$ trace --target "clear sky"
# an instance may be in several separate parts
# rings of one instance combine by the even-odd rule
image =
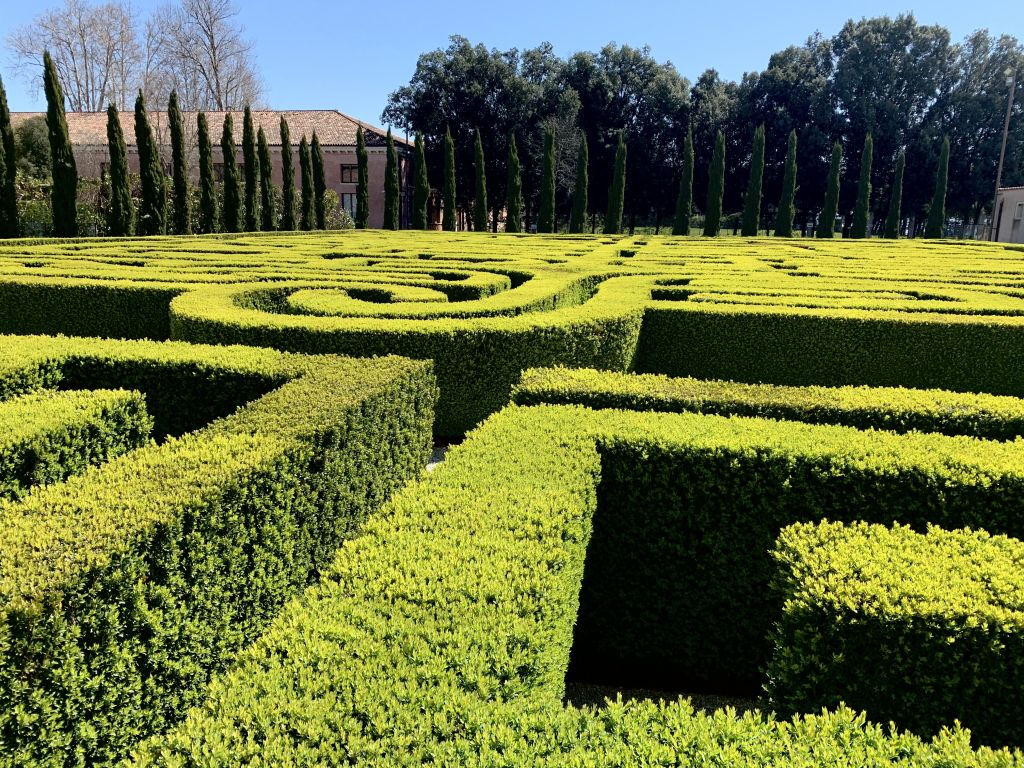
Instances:
[[[1024,1],[994,0],[978,4],[956,0],[700,0],[510,0],[463,0],[426,2],[337,0],[236,0],[247,35],[253,40],[271,108],[336,108],[377,124],[389,93],[410,80],[419,53],[446,46],[449,35],[458,34],[491,47],[524,49],[548,40],[562,56],[578,50],[594,50],[611,41],[638,46],[648,44],[658,61],[670,60],[692,82],[701,71],[712,66],[728,79],[738,79],[744,72],[763,69],[771,53],[798,43],[817,30],[830,37],[847,19],[913,12],[920,23],[939,23],[949,28],[955,41],[979,27],[1024,38]],[[12,111],[42,109],[42,92],[12,73],[6,44],[0,62]],[[0,0],[0,38],[5,43],[8,33],[61,0]],[[134,0],[133,5],[143,15],[161,0]]]

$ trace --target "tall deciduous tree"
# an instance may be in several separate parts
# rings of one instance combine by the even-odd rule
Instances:
[[[776,218],[774,234],[779,237],[792,237],[795,212],[795,203],[797,172],[797,161],[796,157],[797,145],[797,132],[794,128],[789,135],[783,175],[781,196]]]
[[[576,158],[575,181],[569,227],[569,233],[583,233],[588,215],[589,158],[589,153],[587,137],[585,132],[580,132],[580,138]]]
[[[236,147],[233,136],[233,122],[231,113],[227,113],[224,119],[221,143],[223,166],[223,204],[222,219],[223,231],[231,233],[240,231],[241,217],[241,199],[237,166],[236,161]]]
[[[457,205],[456,190],[455,148],[450,129],[446,129],[444,146],[443,169],[443,204],[442,227],[444,231],[456,231],[456,209]]]
[[[760,228],[760,215],[765,153],[765,131],[763,123],[756,128],[754,135],[749,176],[743,211],[741,233],[744,236],[752,237],[757,235]]]
[[[200,187],[200,206],[199,225],[201,233],[213,233],[217,231],[218,221],[217,200],[215,186],[212,143],[210,137],[206,114],[200,111],[197,116]]]
[[[283,115],[280,119],[282,177],[282,210],[279,228],[283,231],[294,231],[296,227],[295,198],[295,184],[292,146],[290,140],[290,129],[286,119]]]
[[[555,130],[552,123],[545,124],[544,141],[543,168],[540,195],[540,203],[538,227],[538,231],[544,233],[552,233],[556,231],[555,221],[556,169]]]
[[[313,188],[311,151],[304,134],[300,141],[299,153],[301,184],[300,227],[303,231],[309,231],[315,228],[316,221],[315,206],[315,197]]]
[[[895,168],[893,183],[891,188],[889,206],[884,228],[883,237],[896,240],[899,236],[901,217],[903,179],[906,159],[905,152],[901,150],[898,155]]]
[[[258,154],[261,171],[260,180],[260,205],[261,217],[260,230],[265,231],[274,231],[277,227],[276,204],[272,175],[273,171],[272,158],[264,129],[261,124],[257,134]]]
[[[20,225],[18,217],[16,188],[17,160],[14,137],[6,95],[2,80],[0,78],[0,147],[3,153],[4,161],[0,171],[0,237],[16,237],[20,232]]]
[[[689,235],[692,210],[693,178],[694,172],[694,154],[692,128],[688,127],[683,149],[682,162],[672,235],[683,236]]]
[[[385,199],[383,229],[397,230],[399,226],[400,214],[399,210],[400,200],[400,190],[398,160],[397,153],[392,134],[389,127],[386,140],[387,150],[387,157],[385,171]]]
[[[158,147],[146,112],[144,94],[140,91],[137,97],[135,107],[135,134],[140,166],[141,200],[138,223],[139,234],[146,235],[164,234],[166,225],[166,183]]]
[[[941,238],[945,236],[945,225],[946,221],[945,204],[947,191],[948,171],[950,152],[949,136],[944,136],[938,160],[935,176],[935,183],[934,190],[928,213],[928,217],[925,232],[925,238]]]
[[[59,237],[74,237],[77,233],[77,169],[69,136],[64,107],[64,98],[54,63],[48,52],[44,52],[44,87],[47,103],[46,121],[50,148],[52,185],[51,199],[54,234]]]
[[[183,120],[176,91],[171,91],[168,108],[168,120],[170,127],[172,150],[174,229],[175,234],[191,234],[191,215],[189,199],[188,167]]]
[[[487,191],[485,159],[480,131],[477,127],[475,131],[474,152],[475,182],[475,195],[473,203],[473,227],[475,231],[486,231],[488,227],[488,214]]]
[[[427,230],[428,220],[428,206],[430,187],[428,178],[425,151],[422,135],[418,132],[415,137],[414,152],[414,171],[415,179],[413,195],[412,228],[419,230]]]
[[[838,209],[842,155],[842,145],[837,141],[833,146],[826,188],[825,201],[820,215],[816,233],[816,237],[829,239],[834,237],[835,223]]]
[[[369,214],[369,203],[368,156],[363,128],[360,124],[357,129],[357,190],[355,224],[356,229],[364,229],[368,226]]]
[[[112,103],[107,109],[107,133],[110,168],[110,194],[109,211],[107,220],[108,232],[111,236],[123,237],[133,234],[133,208],[126,152],[126,146],[117,109]]]
[[[626,175],[626,145],[624,131],[620,131],[615,156],[614,167],[611,186],[608,195],[608,206],[603,228],[604,234],[619,234],[622,230],[622,219],[624,206]]]
[[[720,230],[724,189],[725,163],[725,135],[720,129],[717,134],[710,167],[704,230],[703,235],[708,236],[717,236]]]
[[[522,218],[523,208],[521,170],[514,132],[509,134],[508,145],[507,175],[506,198],[506,219],[505,232],[516,233],[523,231],[523,222]]]
[[[316,228],[322,230],[326,229],[326,181],[323,154],[317,133],[313,130],[310,148],[311,158],[311,166],[314,188],[314,205]]]
[[[248,103],[244,109],[242,146],[243,150],[244,172],[244,219],[246,231],[258,231],[260,222],[259,213],[259,203],[260,167],[256,144],[256,133],[252,113]]]
[[[868,236],[868,221],[870,209],[872,163],[873,159],[873,141],[872,136],[869,132],[865,138],[864,146],[862,152],[857,195],[852,224],[850,231],[850,237],[854,239],[861,239]]]

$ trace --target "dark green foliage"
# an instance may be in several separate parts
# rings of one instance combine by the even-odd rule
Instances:
[[[314,205],[316,229],[322,230],[326,229],[326,218],[327,214],[326,203],[326,183],[323,154],[317,134],[314,129],[310,146],[312,176],[313,180]]]
[[[294,231],[296,227],[295,198],[295,187],[293,153],[290,137],[290,129],[284,115],[280,119],[282,174],[282,211],[280,225],[281,231]],[[358,131],[357,136],[361,135],[361,125]]]
[[[946,213],[945,204],[947,188],[950,149],[949,136],[944,136],[936,168],[934,192],[928,211],[928,216],[924,236],[928,238],[941,238],[945,236]]]
[[[244,231],[258,231],[260,222],[259,210],[260,182],[261,171],[256,143],[256,135],[254,123],[250,107],[246,105],[244,111],[242,146],[244,167]]]
[[[360,124],[357,129],[357,188],[356,211],[354,223],[357,229],[367,229],[369,218],[369,199],[368,156],[363,128]]]
[[[765,133],[763,124],[757,127],[754,134],[748,184],[745,197],[741,229],[741,235],[751,237],[756,236],[760,228],[760,217],[765,151]]]
[[[189,197],[188,161],[182,115],[179,106],[176,91],[172,91],[169,99],[168,116],[172,147],[172,166],[173,184],[174,234],[191,234],[191,215]]]
[[[514,133],[509,133],[508,145],[507,175],[506,196],[506,214],[505,231],[511,233],[523,232],[523,207],[521,169]]]
[[[166,223],[166,183],[159,151],[146,111],[144,97],[140,89],[135,105],[135,131],[140,167],[141,188],[142,192],[138,220],[138,233],[142,235],[156,235],[165,233]]]
[[[838,211],[842,154],[842,145],[837,141],[833,146],[826,188],[826,193],[823,208],[820,215],[815,237],[829,239],[834,237],[835,221]]]
[[[197,119],[200,186],[200,206],[199,225],[201,233],[212,233],[217,231],[218,225],[218,216],[213,161],[213,150],[210,138],[207,119],[204,112],[198,112]]]
[[[775,224],[775,237],[793,237],[793,222],[795,214],[795,200],[797,176],[797,162],[796,158],[797,142],[797,134],[794,128],[790,133],[789,137],[783,177],[781,197]]]
[[[430,186],[428,178],[424,144],[421,133],[417,133],[415,137],[414,154],[414,182],[412,220],[412,229],[421,230],[427,229],[428,223],[428,206],[430,190]]]
[[[134,234],[133,217],[134,213],[130,185],[130,180],[126,154],[126,147],[118,112],[112,103],[107,109],[107,130],[110,172],[110,204],[108,220],[108,234],[119,237]]]
[[[20,232],[18,217],[16,188],[17,160],[14,133],[12,127],[5,89],[1,78],[0,81],[0,161],[0,221],[0,237],[16,237]]]
[[[552,233],[556,231],[555,220],[555,198],[556,188],[555,167],[556,163],[555,148],[555,130],[553,124],[545,124],[544,135],[544,148],[542,178],[541,182],[538,233]]]
[[[872,162],[873,156],[873,142],[872,137],[869,132],[866,137],[862,153],[856,202],[849,236],[854,239],[860,239],[868,237],[868,218],[870,210]]]
[[[51,201],[54,235],[61,237],[73,237],[77,235],[77,196],[78,174],[66,123],[63,93],[55,67],[49,52],[44,52],[44,87],[47,103],[46,119],[51,157]]]
[[[305,135],[303,135],[300,142],[299,153],[301,184],[300,225],[301,230],[309,231],[315,228],[315,205],[312,176],[312,162],[310,150]]]
[[[890,202],[884,229],[883,237],[890,239],[898,239],[901,220],[901,207],[903,180],[906,159],[905,151],[901,150],[897,158],[893,183],[890,194]]]
[[[611,185],[608,196],[608,207],[604,222],[603,234],[619,234],[622,230],[622,219],[624,203],[626,176],[626,145],[624,131],[619,131],[618,144],[616,151]]]
[[[443,167],[443,197],[442,230],[447,231],[456,231],[456,216],[457,212],[456,189],[455,148],[450,129],[446,131],[444,144]]]
[[[260,230],[265,231],[273,231],[277,229],[276,202],[272,178],[273,172],[272,158],[263,127],[259,127],[257,137],[259,165],[261,169],[260,182],[260,203],[261,219]]]
[[[236,160],[236,147],[233,137],[233,122],[231,112],[225,114],[221,143],[223,166],[223,193],[222,228],[224,232],[232,233],[240,231],[242,213],[241,208],[242,202]]]
[[[397,152],[390,127],[387,133],[387,157],[385,171],[385,195],[383,229],[394,230],[399,229],[400,211],[400,184]]]
[[[703,235],[708,236],[718,236],[721,224],[725,174],[725,137],[723,132],[719,130],[716,137],[716,141],[709,170],[709,178],[704,230]]]
[[[688,127],[684,145],[679,185],[672,234],[679,236],[687,236],[690,232],[690,221],[692,213],[692,204],[694,161],[695,161],[693,144],[692,127]]]
[[[573,201],[569,227],[569,233],[583,233],[588,215],[589,159],[589,153],[586,133],[581,131],[576,161],[576,171],[575,184],[573,190]]]
[[[479,128],[475,128],[474,157],[475,181],[475,195],[473,205],[473,231],[483,232],[488,230],[488,213],[485,160],[483,150],[482,141]]]

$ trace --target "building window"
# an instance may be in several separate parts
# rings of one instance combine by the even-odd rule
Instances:
[[[358,179],[358,166],[350,164],[341,164],[340,169],[340,179],[341,183],[357,183]]]
[[[356,203],[357,193],[340,193],[340,204],[341,208],[347,211],[354,220],[356,212]]]
[[[223,182],[224,176],[224,167],[223,163],[214,163],[214,177],[217,182]]]
[[[108,168],[108,164],[105,162],[101,162],[100,165],[101,176],[106,173]]]
[[[1024,216],[1024,202],[1018,202],[1015,209],[1014,220],[1021,220]]]

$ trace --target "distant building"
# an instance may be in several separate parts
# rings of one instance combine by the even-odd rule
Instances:
[[[355,217],[357,184],[356,130],[362,124],[367,145],[369,185],[369,227],[378,229],[383,223],[386,153],[386,131],[334,110],[253,110],[255,129],[263,128],[271,151],[274,184],[282,186],[280,127],[280,117],[284,117],[289,124],[296,187],[300,185],[298,149],[303,134],[310,140],[315,129],[323,152],[327,188],[336,190],[341,206]],[[106,112],[93,113],[67,112],[67,121],[79,176],[98,178],[109,162]],[[400,208],[401,226],[409,226],[412,144],[396,135],[394,139],[398,154],[402,204]],[[171,172],[170,136],[166,112],[148,111],[148,116],[161,149],[166,174]],[[215,175],[219,181],[224,170],[220,141],[226,112],[206,112],[213,150]],[[127,149],[130,171],[138,172],[139,164],[135,133],[134,111],[124,110],[119,115]],[[183,112],[187,143],[190,149],[190,171],[193,182],[198,184],[198,164],[196,112]],[[244,112],[236,111],[232,113],[234,139],[237,147],[236,160],[240,169],[244,167],[241,142]],[[46,117],[42,112],[16,112],[11,115],[13,126],[33,117]]]
[[[995,220],[996,235],[994,239],[1000,242],[1019,243],[1024,243],[1024,186],[999,188],[996,201]]]

